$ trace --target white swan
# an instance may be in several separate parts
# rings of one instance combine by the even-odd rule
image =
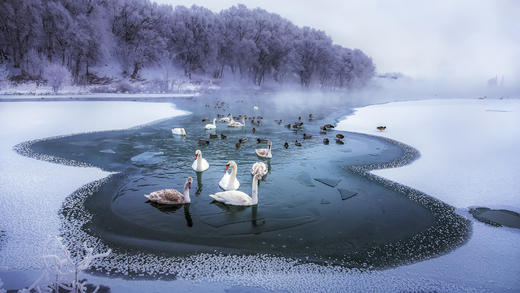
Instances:
[[[215,119],[214,117],[213,122],[212,124],[206,124],[204,128],[207,130],[214,129],[216,129],[216,117]]]
[[[232,120],[229,122],[227,126],[230,127],[241,127],[245,126],[245,118],[242,118],[242,122],[240,122]]]
[[[175,135],[179,135],[186,136],[186,132],[184,128],[175,128],[171,129],[172,134]]]
[[[196,150],[195,155],[196,153],[195,160],[192,165],[193,170],[194,170],[197,172],[202,172],[208,169],[209,167],[209,165],[206,159],[202,158],[202,155],[200,150]]]
[[[264,158],[272,158],[271,148],[272,146],[272,142],[270,141],[268,141],[268,148],[266,149],[255,149],[257,156]]]
[[[258,204],[258,181],[262,176],[258,174],[253,177],[252,188],[252,195],[251,197],[245,193],[240,191],[234,190],[230,191],[218,192],[214,194],[208,195],[215,200],[222,203],[228,205],[245,206],[249,206]]]
[[[262,176],[262,177],[266,175],[268,173],[268,169],[266,165],[262,162],[258,162],[254,164],[253,165],[251,168],[251,173],[253,176],[258,174]]]
[[[187,177],[186,181],[184,185],[184,193],[180,193],[180,192],[174,189],[165,189],[153,192],[149,194],[143,195],[149,200],[160,204],[171,205],[190,203],[191,201],[189,193],[189,189],[191,188],[191,184],[193,180],[191,177]]]
[[[229,114],[228,117],[226,117],[220,118],[219,122],[228,123],[232,121],[232,114]]]
[[[240,184],[238,180],[236,179],[237,167],[236,163],[233,161],[229,161],[227,164],[225,169],[226,171],[219,183],[219,186],[223,189],[227,191],[232,190],[236,190],[239,188]],[[230,175],[227,171],[231,166],[231,173]]]

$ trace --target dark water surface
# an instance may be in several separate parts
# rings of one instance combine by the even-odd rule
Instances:
[[[444,252],[462,243],[469,232],[469,225],[449,207],[432,199],[436,208],[442,208],[450,216],[439,218],[439,211],[407,196],[407,190],[393,188],[352,171],[350,167],[356,165],[377,165],[397,160],[405,154],[401,147],[389,141],[359,134],[345,133],[345,145],[335,144],[335,135],[340,132],[332,130],[325,135],[319,134],[319,125],[330,123],[350,110],[329,106],[317,107],[304,111],[299,109],[294,111],[270,109],[267,100],[255,100],[260,107],[258,112],[252,111],[253,102],[230,102],[215,107],[215,96],[174,100],[178,108],[192,111],[191,115],[182,116],[133,129],[82,134],[33,142],[31,146],[33,152],[94,165],[105,170],[118,172],[84,201],[85,209],[93,218],[82,228],[89,234],[99,238],[116,251],[153,253],[180,256],[200,252],[249,253],[266,253],[319,262],[329,261],[355,266],[371,265],[379,267],[415,260]],[[265,148],[267,144],[256,144],[258,136],[273,140],[273,158],[264,162],[269,166],[269,173],[259,187],[259,204],[252,207],[232,207],[213,202],[208,195],[220,191],[218,184],[228,160],[234,160],[238,165],[237,177],[241,184],[240,189],[250,195],[252,178],[249,172],[251,165],[259,160],[255,153],[255,148]],[[192,204],[181,206],[161,206],[148,203],[143,195],[164,188],[173,188],[181,190],[187,176],[191,176],[195,179],[191,191]],[[218,140],[209,138],[210,131],[202,129],[207,122],[201,122],[202,117],[213,118],[217,113],[228,114],[262,115],[261,126],[255,126],[248,120],[245,128],[228,128],[225,123],[217,123]],[[195,173],[191,168],[197,148],[210,163],[210,169],[202,173]],[[302,115],[303,129],[297,132],[283,126],[297,120],[298,115]],[[188,134],[185,138],[172,136],[171,129],[175,127],[184,127]],[[247,137],[248,141],[237,150],[235,144],[240,137]],[[208,146],[198,146],[198,139],[210,139]],[[313,134],[313,139],[303,140],[303,133]],[[330,145],[322,144],[323,137],[329,137]],[[303,143],[302,148],[294,145],[296,138]],[[275,124],[274,119],[283,119],[282,125]],[[291,143],[288,149],[283,148],[284,141]],[[226,140],[220,139],[220,132],[228,136]],[[311,121],[307,118],[311,111],[315,118]]]

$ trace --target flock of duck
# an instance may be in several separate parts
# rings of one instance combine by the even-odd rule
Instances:
[[[251,196],[239,190],[240,184],[237,178],[237,165],[234,161],[230,161],[226,164],[225,173],[219,182],[219,187],[225,191],[208,195],[216,201],[227,205],[246,206],[256,205],[258,202],[258,183],[268,172],[267,166],[262,162],[257,162],[252,165],[250,172],[253,177]],[[177,205],[191,202],[189,190],[193,181],[192,177],[187,177],[183,189],[182,193],[174,189],[164,189],[144,195],[149,201],[165,205]],[[227,123],[227,127],[244,127],[246,123],[245,121],[248,117],[245,115],[240,115],[235,118],[242,121],[236,121],[231,113],[226,116],[219,114],[219,123]],[[205,172],[210,166],[206,159],[203,159],[201,150],[196,150],[195,155],[195,159],[192,165],[192,169],[197,172]],[[264,138],[257,138],[257,143],[267,143],[267,148],[260,148],[255,150],[258,157],[266,159],[272,159],[272,142]],[[297,121],[292,124],[286,124],[285,127],[296,130],[301,129],[304,124],[300,115]],[[174,128],[171,130],[173,135],[187,136],[184,128]],[[214,118],[211,123],[205,125],[204,130],[215,130],[216,126],[217,118]],[[326,134],[329,129],[334,128],[333,124],[326,124],[320,127],[320,133]],[[254,117],[249,117],[253,125],[259,126],[263,117],[257,115],[255,123]],[[343,138],[345,138],[343,134],[336,134],[336,143],[340,144],[344,144]],[[237,149],[248,139],[242,137],[236,144]],[[302,140],[311,139],[312,135],[304,133]],[[209,144],[209,141],[201,139],[199,145]],[[211,133],[209,138],[218,138],[216,133]],[[386,126],[380,126],[376,128],[381,131],[385,130]],[[324,137],[323,144],[329,144],[329,139]],[[296,139],[295,146],[302,146],[301,142]],[[274,120],[277,124],[281,125],[283,120]],[[289,144],[286,140],[283,147],[289,148]],[[309,114],[309,120],[313,120],[313,114]],[[225,135],[221,133],[221,139],[226,139]],[[258,106],[254,106],[254,111],[258,110]],[[203,122],[210,121],[207,118],[202,120]],[[231,172],[227,173],[229,168],[231,168]],[[257,130],[253,128],[253,133]]]

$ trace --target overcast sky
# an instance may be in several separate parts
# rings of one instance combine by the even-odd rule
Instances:
[[[484,82],[491,77],[504,75],[506,83],[520,83],[520,1],[510,0],[457,0],[425,1],[401,0],[397,1],[373,0],[360,1],[340,0],[299,1],[275,0],[253,0],[245,1],[223,0],[154,0],[160,3],[189,6],[193,4],[206,7],[216,12],[240,3],[252,8],[260,7],[283,16],[299,26],[308,26],[323,30],[332,37],[334,42],[347,47],[361,49],[374,59],[378,72],[400,72],[416,78]]]

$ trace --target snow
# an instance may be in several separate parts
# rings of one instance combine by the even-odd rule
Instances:
[[[467,244],[444,256],[410,265],[387,270],[389,274],[404,274],[414,278],[418,277],[446,282],[455,282],[473,288],[483,288],[494,291],[518,291],[520,287],[520,232],[516,229],[493,227],[476,221],[468,212],[470,206],[484,206],[494,208],[507,208],[516,211],[520,211],[520,156],[516,153],[520,147],[520,100],[515,99],[509,100],[434,100],[399,102],[357,108],[353,115],[347,117],[338,123],[336,130],[359,132],[387,137],[409,144],[421,152],[421,158],[409,165],[398,168],[372,171],[375,174],[420,190],[445,202],[456,207],[459,213],[473,221],[473,235]],[[386,131],[380,132],[375,128],[380,125],[387,125]]]
[[[0,214],[2,218],[0,230],[6,231],[7,238],[0,251],[0,266],[6,266],[10,269],[37,269],[41,267],[41,259],[43,247],[49,236],[58,235],[59,220],[57,213],[65,197],[86,183],[105,177],[110,174],[95,168],[80,168],[49,163],[21,156],[13,151],[12,147],[21,142],[32,139],[90,131],[97,131],[127,128],[160,119],[187,113],[176,109],[171,104],[123,102],[24,102],[22,103],[0,103]]]
[[[357,109],[354,115],[346,118],[338,124],[338,129],[388,137],[409,144],[420,151],[422,157],[410,165],[397,169],[378,170],[373,173],[415,188],[427,193],[458,208],[466,208],[472,206],[484,206],[492,208],[507,208],[520,211],[520,157],[516,154],[520,147],[520,100],[476,100],[434,100],[403,102],[375,105]],[[383,133],[375,129],[380,125],[386,125],[387,129]]]
[[[70,92],[72,93],[52,94],[45,94],[39,93],[29,94],[31,93],[10,94],[0,95],[0,101],[4,99],[16,100],[33,99],[78,99],[108,99],[144,99],[142,98],[150,99],[165,98],[163,99],[174,98],[198,97],[200,94],[198,93],[146,93],[136,94],[114,93],[92,94],[76,92]]]

